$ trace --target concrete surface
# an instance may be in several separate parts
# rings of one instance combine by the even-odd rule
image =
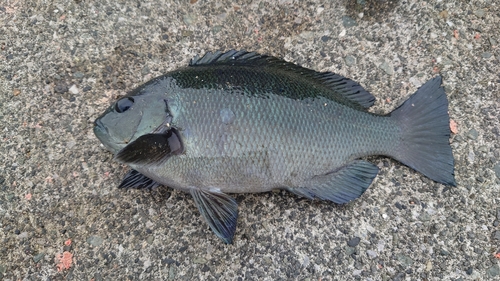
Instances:
[[[381,1],[368,0],[344,1],[202,1],[62,0],[56,1],[2,0],[0,9],[0,279],[11,280],[500,280],[500,220],[500,89],[500,3],[494,0],[456,1],[427,0]],[[316,70],[337,72],[358,81],[378,98],[372,112],[387,113],[407,98],[418,86],[438,73],[442,75],[450,103],[450,115],[459,130],[451,139],[456,165],[457,187],[443,186],[392,160],[382,157],[369,159],[381,167],[381,172],[364,196],[346,206],[306,200],[285,192],[238,195],[240,217],[233,245],[224,245],[203,222],[190,196],[164,187],[154,191],[121,191],[116,188],[127,169],[112,161],[112,156],[101,148],[91,129],[93,120],[116,98],[153,77],[185,65],[196,54],[234,48],[256,51],[277,56]]]

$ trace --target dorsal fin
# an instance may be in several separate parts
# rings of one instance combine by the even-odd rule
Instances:
[[[372,106],[376,98],[372,95],[356,82],[350,79],[331,72],[319,72],[309,69],[300,66],[275,57],[260,54],[253,52],[231,50],[224,53],[219,51],[213,53],[209,52],[202,57],[196,56],[189,62],[190,67],[223,65],[232,66],[266,67],[275,69],[300,75],[305,78],[314,80],[316,82],[323,85],[341,95],[345,98],[365,108]]]

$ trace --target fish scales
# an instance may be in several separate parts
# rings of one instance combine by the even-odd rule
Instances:
[[[172,125],[188,130],[183,140],[186,145],[194,148],[174,159],[170,159],[171,165],[152,167],[148,174],[175,175],[180,179],[169,184],[183,189],[193,185],[190,181],[195,180],[208,186],[217,186],[221,191],[231,193],[268,191],[273,188],[288,187],[303,187],[304,181],[317,174],[324,174],[344,165],[349,161],[367,155],[388,154],[397,139],[397,128],[389,118],[370,114],[321,98],[298,100],[292,99],[262,90],[252,89],[256,95],[246,95],[247,88],[240,88],[199,90],[190,88],[177,88],[177,82],[172,82],[168,92],[177,93],[171,98],[184,105],[177,111],[173,113]],[[234,118],[225,124],[222,114],[228,110],[234,114]],[[234,76],[254,77],[254,73],[247,71],[235,71]],[[257,182],[252,173],[252,168],[266,173],[258,173]],[[210,160],[199,161],[199,157],[215,159],[209,166]],[[308,90],[304,85],[300,91]],[[198,172],[207,168],[211,171]],[[227,177],[234,179],[226,182]]]
[[[377,155],[389,156],[443,184],[456,185],[454,177],[454,161],[449,140],[448,101],[439,77],[430,80],[398,108],[386,115],[376,115],[366,111],[374,102],[374,97],[354,81],[330,72],[316,72],[273,57],[242,51],[233,51],[209,53],[202,57],[194,57],[189,66],[171,72],[147,82],[113,104],[95,122],[94,132],[103,145],[114,154],[117,161],[129,165],[132,169],[120,184],[119,188],[152,188],[162,184],[190,193],[203,217],[215,234],[226,243],[233,242],[238,214],[236,201],[226,193],[263,192],[278,188],[312,199],[328,200],[342,205],[362,196],[378,173],[378,167],[362,158],[366,156]]]

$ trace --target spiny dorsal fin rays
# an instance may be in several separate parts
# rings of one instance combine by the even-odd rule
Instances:
[[[206,53],[203,57],[195,56],[189,63],[189,67],[210,66],[219,65],[261,67],[268,67],[278,69],[285,72],[296,74],[309,78],[341,95],[352,102],[365,108],[372,106],[376,98],[372,95],[356,82],[350,79],[331,72],[319,72],[299,66],[272,56],[263,55],[253,52],[248,52],[244,50],[231,50],[224,53],[220,51]]]

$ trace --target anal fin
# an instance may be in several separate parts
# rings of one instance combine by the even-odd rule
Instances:
[[[197,189],[193,188],[190,192],[201,214],[215,234],[227,244],[231,244],[236,229],[238,213],[237,207],[237,202],[231,197],[226,194],[219,191]]]
[[[361,196],[368,188],[377,174],[379,169],[373,164],[363,160],[356,160],[343,167],[333,172],[323,175],[316,176],[306,182],[304,187],[296,188],[287,188],[289,191],[301,196],[311,199],[317,198],[323,200],[328,200],[338,204],[344,204]]]

